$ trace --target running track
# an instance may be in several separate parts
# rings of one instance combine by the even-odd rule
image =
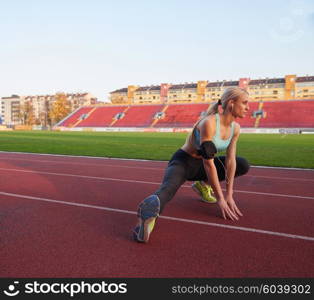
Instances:
[[[314,171],[267,168],[252,168],[246,176],[235,180],[235,198],[244,215],[238,222],[221,219],[218,207],[198,201],[188,182],[180,189],[158,220],[149,244],[140,244],[132,241],[131,231],[136,221],[136,208],[139,202],[156,189],[162,178],[166,162],[142,161],[11,153],[0,152],[0,277],[193,277],[314,277]]]

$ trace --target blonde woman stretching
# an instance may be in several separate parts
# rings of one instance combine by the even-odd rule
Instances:
[[[248,102],[249,98],[248,93],[244,90],[237,87],[233,87],[225,90],[220,100],[209,109],[205,117],[196,123],[192,131],[187,138],[185,143],[179,150],[174,153],[167,166],[162,184],[156,192],[143,200],[139,205],[138,210],[138,223],[133,231],[133,236],[136,241],[141,242],[148,242],[151,233],[154,227],[156,219],[162,212],[166,204],[172,199],[179,188],[186,180],[191,181],[196,181],[192,186],[194,191],[198,193],[205,202],[217,202],[219,206],[224,219],[238,220],[242,214],[234,201],[233,194],[234,177],[243,175],[247,173],[249,169],[249,163],[243,158],[236,156],[236,146],[240,131],[240,125],[234,121],[238,118],[243,118],[249,110]],[[224,196],[220,182],[226,179],[226,196]],[[214,154],[226,150],[226,156],[216,156]],[[222,108],[222,114],[218,109],[221,104]]]

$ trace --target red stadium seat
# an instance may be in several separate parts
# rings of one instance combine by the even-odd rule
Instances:
[[[163,106],[164,105],[140,105],[138,106],[132,106],[126,111],[125,116],[121,119],[120,119],[115,123],[114,123],[113,127],[148,127],[152,124],[154,115],[162,110]]]
[[[165,117],[157,122],[154,127],[192,127],[196,122],[199,118],[202,112],[207,110],[210,104],[171,104],[165,112]]]

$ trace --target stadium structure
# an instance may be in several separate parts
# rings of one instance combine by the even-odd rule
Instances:
[[[202,117],[210,106],[218,100],[226,87],[238,86],[247,90],[250,95],[250,113],[243,119],[239,120],[243,132],[263,132],[267,133],[284,132],[301,133],[314,132],[314,76],[297,77],[293,75],[287,75],[283,78],[263,79],[251,80],[247,78],[241,78],[237,81],[228,81],[214,82],[200,81],[196,83],[176,84],[162,84],[158,86],[151,86],[145,87],[131,86],[111,92],[111,104],[85,106],[78,108],[55,126],[55,130],[92,131],[163,131],[169,132],[176,131],[189,131],[198,119]]]

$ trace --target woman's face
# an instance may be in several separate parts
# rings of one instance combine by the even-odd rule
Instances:
[[[232,114],[236,117],[243,118],[245,117],[249,110],[249,96],[245,93],[243,93],[237,100],[233,102]]]

